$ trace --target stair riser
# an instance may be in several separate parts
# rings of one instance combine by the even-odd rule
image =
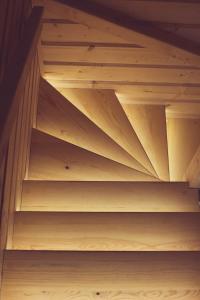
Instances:
[[[62,250],[115,251],[183,251],[196,250],[200,251],[200,222],[199,213],[40,213],[22,212],[16,214],[14,227],[13,246],[14,249],[28,250]]]
[[[143,182],[139,183],[121,182],[118,183],[112,182],[50,182],[46,181],[42,182],[38,181],[25,181],[23,184],[23,192],[21,210],[24,211],[43,211],[86,212],[199,212],[198,194],[198,190],[190,189],[184,183],[153,183]]]

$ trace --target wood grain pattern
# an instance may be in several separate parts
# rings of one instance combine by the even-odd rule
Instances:
[[[149,83],[149,79],[151,78],[151,82],[158,83],[165,83],[172,82],[182,84],[199,84],[200,71],[198,68],[195,70],[180,69],[176,67],[172,69],[156,66],[133,66],[121,66],[113,67],[113,65],[104,65],[100,64],[92,65],[86,66],[88,65],[81,64],[73,66],[62,63],[56,62],[52,64],[45,62],[44,67],[44,77],[49,80],[54,80],[58,79],[63,80],[68,80],[105,81],[123,81],[144,82]]]
[[[20,198],[21,182],[24,178],[23,170],[26,165],[26,161],[27,151],[25,146],[28,142],[26,130],[29,125],[30,112],[29,107],[36,98],[32,98],[30,78],[35,71],[31,63],[32,57],[27,61],[26,69],[30,69],[25,71],[26,75],[22,78],[17,78],[20,67],[24,70],[19,59],[26,59],[26,55],[28,51],[27,40],[27,30],[26,26],[28,25],[29,38],[31,38],[32,21],[36,15],[30,18],[31,10],[31,1],[27,0],[20,0],[16,3],[8,0],[0,2],[0,47],[1,51],[0,66],[1,114],[1,133],[0,166],[1,180],[0,178],[1,196],[0,202],[1,210],[1,225],[0,254],[1,259],[0,266],[0,278],[2,274],[1,269],[3,257],[3,251],[11,240],[13,225],[13,211],[15,210],[16,200]],[[20,89],[18,85],[18,91],[15,95],[17,104],[13,109],[11,120],[11,124],[7,127],[11,129],[6,128],[8,119],[10,119],[7,114],[10,109],[10,101],[12,102],[12,96],[16,91],[14,86],[17,80],[21,80]],[[23,40],[23,49],[21,49],[21,43]],[[35,46],[32,43],[32,52]],[[6,135],[4,140],[3,134]]]
[[[76,89],[66,89],[63,94],[67,99],[71,102],[89,118],[108,135],[115,141],[151,173],[155,176],[155,172],[140,142],[129,121],[116,96],[115,95],[114,91],[106,90]]]
[[[187,44],[185,40],[159,29],[159,27],[151,26],[150,24],[146,25],[138,21],[138,19],[132,16],[130,17],[122,12],[110,10],[106,7],[90,1],[88,1],[83,5],[81,1],[77,1],[63,0],[59,4],[49,0],[47,4],[46,2],[47,11],[53,12],[54,16],[56,15],[61,18],[86,25],[118,36],[130,41],[133,41],[145,47],[158,47],[162,50],[168,50],[174,53],[174,55],[189,53],[193,53],[197,54],[199,52],[198,45],[194,43]]]
[[[156,172],[161,180],[169,180],[169,169],[167,145],[166,115],[165,114],[165,106],[151,105],[140,105],[122,104],[123,107],[131,124],[148,156]]]
[[[42,42],[48,42],[52,41],[61,42],[76,42],[101,43],[113,43],[117,44],[118,43],[126,45],[127,41],[122,38],[113,35],[108,33],[97,30],[95,28],[86,26],[81,24],[75,24],[72,22],[71,24],[51,23],[44,23],[44,25],[41,38],[42,38]],[[135,43],[133,45],[137,46]],[[71,34],[73,31],[73,35]]]
[[[94,63],[132,64],[155,65],[168,66],[172,68],[176,66],[180,66],[185,67],[195,68],[195,59],[186,59],[181,56],[175,57],[162,52],[157,52],[153,49],[145,48],[134,47],[134,44],[124,44],[120,41],[122,43],[110,44],[107,42],[95,43],[90,39],[88,37],[88,41],[81,41],[81,37],[74,36],[75,41],[71,40],[73,36],[66,34],[63,39],[63,42],[59,42],[57,37],[47,42],[44,40],[42,44],[42,48],[44,55],[45,61],[57,61],[69,63],[76,62]],[[61,25],[57,24],[58,28]]]
[[[198,190],[194,189],[189,189],[185,183],[137,182],[64,182],[40,181],[23,181],[23,189],[21,211],[31,211],[86,212],[197,212],[200,210],[198,202]]]
[[[42,131],[58,138],[105,157],[141,171],[145,172],[145,168],[141,165],[129,154],[107,135],[80,111],[69,101],[44,80],[41,80],[40,86],[39,101],[37,116],[37,128]]]
[[[170,174],[170,179],[173,181],[180,180],[185,180],[185,172],[200,143],[200,119],[184,119],[170,118],[167,123],[168,145],[169,158]]]
[[[33,300],[40,299],[44,300],[57,299],[62,300],[69,299],[94,300],[98,299],[109,300],[131,300],[146,299],[150,300],[159,299],[159,300],[179,298],[181,300],[198,300],[200,293],[199,284],[200,278],[199,253],[195,252],[181,253],[162,252],[162,253],[141,252],[127,253],[104,253],[92,252],[88,253],[72,252],[53,252],[7,251],[5,256],[4,283],[2,292],[3,300],[27,300],[27,298]]]
[[[25,212],[16,212],[15,217],[13,243],[12,249],[21,250],[57,250],[90,251],[200,251],[200,241],[199,237],[200,229],[200,222],[199,213],[81,213]]]
[[[29,171],[28,178],[36,180],[67,180],[71,181],[76,180],[80,181],[84,180],[95,181],[93,180],[102,181],[109,180],[110,181],[114,180],[119,181],[155,181],[156,178],[123,165],[114,161],[101,156],[94,153],[48,135],[37,130],[33,130],[32,137],[31,151]]]
[[[200,173],[200,147],[198,147],[198,148],[191,160],[186,171],[184,175],[185,179],[189,182],[190,186],[199,188],[200,186]]]

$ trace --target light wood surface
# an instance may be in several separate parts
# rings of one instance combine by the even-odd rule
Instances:
[[[153,49],[139,47],[135,44],[127,42],[121,39],[114,39],[112,35],[107,36],[106,34],[98,31],[93,35],[91,28],[77,24],[63,24],[56,23],[52,24],[44,24],[42,48],[44,55],[45,61],[50,62],[60,62],[71,63],[76,62],[94,63],[110,63],[118,65],[120,64],[141,65],[155,65],[172,68],[178,67],[182,66],[183,70],[189,68],[195,68],[195,62],[198,63],[198,60],[192,59],[185,60],[182,56],[174,57],[162,52],[157,52]],[[70,35],[71,30],[75,30],[75,35]]]
[[[200,147],[198,147],[198,148],[189,164],[187,169],[184,175],[185,179],[189,182],[190,186],[198,188],[200,187]]]
[[[173,181],[181,180],[185,180],[185,174],[186,170],[198,147],[200,143],[200,119],[171,118],[169,118],[167,124],[168,146],[169,157],[170,175],[170,179]]]
[[[186,41],[181,38],[181,36],[175,36],[166,32],[158,27],[155,27],[150,24],[146,24],[137,22],[140,18],[133,16],[129,17],[127,14],[123,14],[123,11],[119,12],[110,10],[102,5],[98,6],[93,2],[87,2],[83,5],[81,1],[70,1],[66,0],[62,3],[57,3],[54,1],[46,1],[46,18],[49,15],[58,16],[63,19],[83,24],[123,38],[127,41],[137,43],[145,47],[149,47],[160,48],[160,50],[167,50],[175,55],[182,55],[190,53],[194,53],[197,54],[198,50],[198,46],[195,42],[191,42],[188,46]],[[143,11],[145,19],[146,10]],[[163,10],[161,14],[165,14]],[[116,18],[112,18],[114,14]]]
[[[145,172],[145,168],[141,165],[122,148],[116,143],[80,111],[75,106],[44,80],[41,80],[40,86],[39,101],[37,119],[37,128],[44,132],[83,148],[133,168]]]
[[[167,140],[166,119],[165,110],[165,106],[151,105],[129,105],[123,104],[123,107],[131,124],[148,156],[158,176],[162,180],[169,180],[169,164],[168,159]]]
[[[154,102],[164,104],[178,101],[190,103],[194,101],[200,102],[199,91],[199,68],[200,64],[199,53],[200,30],[199,25],[199,2],[184,1],[180,2],[154,1],[111,1],[97,0],[90,3],[75,0],[70,2],[66,0],[62,3],[51,1],[33,1],[45,5],[44,26],[42,36],[42,49],[44,54],[45,78],[58,88],[94,88],[113,89],[120,94],[119,101],[132,102],[141,102],[150,104]],[[197,114],[194,106],[190,114]],[[78,5],[80,9],[69,7]],[[199,55],[191,55],[190,51]],[[136,93],[140,88],[140,94]],[[167,93],[169,89],[173,92]],[[112,12],[113,9],[119,12]],[[180,50],[185,48],[187,51]]]
[[[63,250],[86,251],[182,251],[200,251],[200,241],[199,237],[200,229],[200,222],[199,213],[82,213],[76,213],[30,212],[16,212],[15,219],[12,249],[21,250]]]
[[[1,137],[2,137],[6,115],[7,105],[9,106],[8,100],[3,93],[4,85],[9,86],[9,93],[13,82],[8,80],[8,73],[14,72],[15,68],[11,63],[13,56],[16,58],[17,52],[24,30],[26,23],[31,11],[31,4],[29,0],[20,0],[16,3],[11,0],[2,0],[0,3],[0,89],[1,93],[0,98],[2,116],[0,121],[1,125]],[[13,170],[13,165],[16,165],[15,159],[19,155],[20,151],[19,149],[15,150],[15,145],[19,143],[19,135],[15,134],[19,131],[20,126],[16,126],[16,119],[18,119],[18,111],[19,107],[17,107],[12,122],[12,127],[8,135],[1,139],[0,144],[0,187],[0,227],[0,288],[1,290],[2,269],[4,254],[4,250],[6,247],[9,223],[13,210],[12,205],[9,209],[10,202],[13,203],[15,189],[18,184],[16,182],[17,172]],[[20,102],[19,98],[23,98],[23,91],[17,100]],[[7,72],[10,65],[11,65],[11,69]],[[10,191],[14,191],[12,196]],[[9,76],[10,80],[11,76]]]
[[[113,181],[155,181],[156,178],[130,168],[101,156],[94,153],[78,147],[74,145],[58,139],[34,129],[32,133],[32,138],[30,162],[28,178],[38,180],[65,180],[74,181],[72,180],[84,181],[88,180],[91,181],[106,181],[104,180]]]
[[[76,106],[89,118],[123,148],[139,162],[150,172],[155,175],[155,172],[138,138],[129,121],[116,96],[115,95],[114,91],[106,90],[77,89],[68,89],[64,91],[63,95]]]
[[[23,211],[31,211],[86,212],[198,212],[200,209],[198,201],[198,190],[194,189],[189,189],[185,183],[169,183],[131,182],[60,182],[42,181],[24,181],[23,186],[22,204],[21,209]]]
[[[167,252],[157,253],[144,252],[126,253],[106,253],[54,252],[7,251],[5,255],[4,282],[2,293],[3,300],[27,300],[27,297],[32,300],[40,299],[44,300],[55,299],[63,300],[68,299],[72,300],[76,299],[87,300],[106,299],[121,300],[127,299],[130,300],[146,299],[150,300],[155,299],[163,300],[167,298],[171,300],[177,297],[181,300],[198,300],[200,295],[199,283],[200,279],[199,253],[195,252],[181,253],[180,252],[174,253]]]
[[[192,55],[173,46],[171,44],[199,54],[199,28],[198,13],[199,3],[183,2],[178,3],[162,1],[158,3],[154,1],[116,1],[110,1],[98,0],[92,1],[90,6],[86,1],[83,7],[82,1],[72,1],[71,6],[82,5],[81,9],[75,9],[54,1],[33,1],[36,3],[45,5],[44,26],[42,36],[42,46],[45,71],[44,77],[57,88],[94,88],[113,89],[118,92],[119,101],[144,103],[150,104],[154,103],[169,104],[177,101],[190,103],[200,101],[198,89],[199,67],[199,55]],[[140,24],[147,35],[141,36]],[[191,110],[191,115],[196,115],[195,105]],[[91,9],[95,4],[100,4],[101,8]],[[183,114],[179,105],[176,112]],[[148,39],[152,35],[156,32],[155,39]],[[110,9],[116,10],[120,13],[113,13]],[[89,9],[91,13],[80,11]],[[107,9],[101,10],[103,4]],[[140,87],[140,94],[136,93]],[[126,15],[131,17],[130,22]],[[167,93],[170,88],[173,92]],[[159,43],[160,38],[164,44]],[[64,2],[69,5],[69,0]],[[173,16],[169,12],[173,10]],[[115,14],[115,20],[111,17]]]
[[[51,63],[44,63],[45,78],[51,80],[74,80],[97,81],[120,81],[142,82],[149,83],[149,78],[151,78],[151,83],[155,84],[164,84],[173,82],[177,84],[199,84],[200,71],[199,66],[193,69],[171,68],[173,69],[159,67],[153,65],[149,66],[143,65],[139,67],[135,66],[136,65],[131,66],[121,65],[116,66],[112,64],[87,64],[82,63],[74,64],[60,63],[55,62]]]

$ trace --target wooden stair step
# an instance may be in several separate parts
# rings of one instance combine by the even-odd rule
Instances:
[[[156,173],[147,155],[127,117],[122,107],[113,90],[105,90],[83,89],[65,89],[63,93],[61,89],[61,93],[89,118],[109,136],[116,142],[149,171],[151,174],[156,175]]]
[[[165,105],[149,105],[129,104],[123,103],[122,105],[127,115],[129,120],[132,125],[152,164],[159,178],[163,180],[169,181],[169,165],[168,156],[167,133],[166,124]]]
[[[140,299],[155,300],[175,299],[186,300],[199,300],[200,296],[200,252],[89,252],[59,252],[37,251],[5,251],[4,274],[2,288],[2,300],[67,300],[95,300],[99,299],[108,300],[136,300]]]
[[[142,165],[129,154],[112,139],[69,101],[44,79],[41,79],[39,94],[39,98],[37,120],[37,128],[42,131],[80,147],[131,167],[140,171],[148,173]]]
[[[155,181],[156,178],[128,167],[122,164],[116,162],[74,145],[34,129],[32,133],[32,137],[30,161],[28,178],[36,180],[38,179],[43,180],[74,180],[103,181],[107,180],[126,181]]]
[[[189,188],[187,184],[183,183],[151,182],[91,182],[43,181],[30,181],[28,180],[23,182],[23,190],[21,206],[20,210],[25,211],[55,211],[72,212],[198,212],[200,209],[198,199],[199,201],[199,195],[198,190]]]
[[[188,118],[168,118],[167,123],[168,146],[169,158],[170,180],[173,181],[186,181],[185,175],[187,168],[193,157],[200,143],[200,119]]]
[[[14,220],[14,228],[12,249],[21,250],[51,250],[104,251],[191,251],[200,251],[200,220],[199,213],[96,213],[38,212],[16,212]]]

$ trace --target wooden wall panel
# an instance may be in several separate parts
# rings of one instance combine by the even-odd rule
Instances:
[[[35,53],[33,58],[31,54],[35,51],[37,35],[39,31],[38,21],[40,16],[41,10],[34,9],[34,15],[31,15],[32,7],[30,0],[8,1],[3,1],[0,1],[0,38],[1,60],[0,74],[1,98],[2,115],[1,124],[1,154],[1,158],[5,162],[1,167],[1,185],[3,185],[3,191],[1,194],[1,250],[2,252],[11,241],[10,236],[12,235],[13,219],[13,213],[16,208],[16,201],[20,202],[22,181],[25,176],[25,172],[28,160],[29,152],[28,148],[30,137],[30,128],[33,122],[33,115],[35,114],[37,97],[37,87],[39,79],[39,74],[38,53]],[[23,43],[23,49],[20,48]],[[15,64],[12,69],[12,63]],[[6,85],[8,80],[9,86]],[[30,39],[27,39],[27,34]],[[32,44],[32,37],[34,42]]]
[[[0,3],[0,68],[0,86],[4,80],[6,71],[8,67],[9,62],[13,57],[23,34],[25,27],[26,22],[30,14],[31,10],[31,0],[20,0],[16,1],[8,0],[1,0]],[[16,140],[17,136],[16,130],[16,126],[14,126],[12,134],[10,135],[10,139],[9,144],[5,146],[3,153],[2,161],[0,161],[0,183],[1,191],[0,196],[1,218],[1,223],[0,256],[3,257],[3,249],[5,248],[7,236],[6,234],[8,221],[8,212],[9,210],[8,205],[10,200],[11,194],[10,192],[15,190],[13,186],[13,175],[11,171],[15,161],[14,155],[16,150],[15,145]],[[0,102],[1,108],[4,104],[3,101],[3,97],[1,97]],[[8,201],[3,202],[5,195]],[[20,114],[16,111],[16,117]],[[2,264],[1,260],[0,267]]]
[[[8,234],[7,239],[8,245],[11,241],[12,231],[12,214],[15,210],[20,208],[21,197],[22,187],[22,181],[26,176],[26,172],[28,164],[29,158],[29,153],[31,134],[31,130],[33,123],[33,115],[36,115],[35,107],[36,109],[35,102],[37,102],[37,94],[35,90],[36,86],[34,84],[39,80],[39,76],[38,57],[36,53],[34,58],[30,67],[30,71],[26,80],[25,85],[23,91],[21,95],[22,99],[17,115],[15,126],[13,128],[13,132],[10,139],[9,146],[9,151],[7,167],[6,174],[7,172],[7,180],[5,181],[4,202],[4,216],[7,216],[9,218],[8,229]],[[4,226],[6,224],[3,219]]]

